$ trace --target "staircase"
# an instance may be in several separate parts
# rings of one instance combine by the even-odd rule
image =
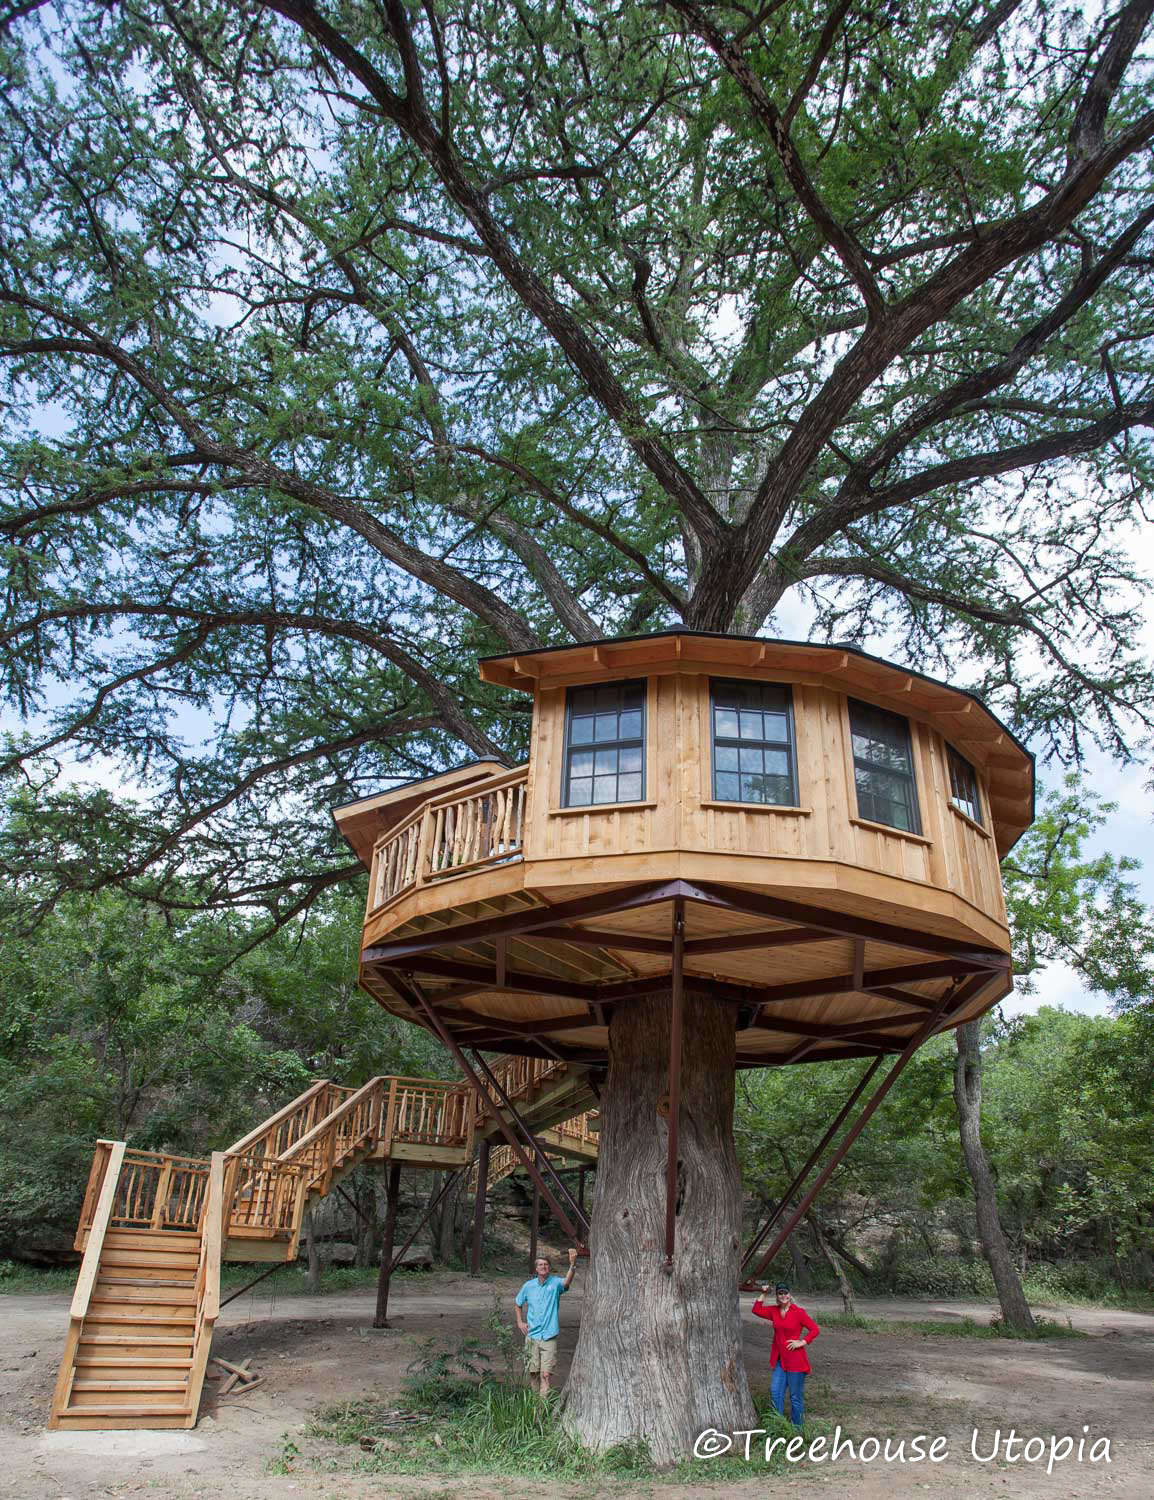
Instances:
[[[294,1261],[305,1211],[359,1164],[391,1161],[429,1168],[461,1167],[472,1158],[475,1140],[493,1137],[500,1129],[467,1085],[439,1080],[378,1076],[356,1090],[320,1080],[229,1149],[202,1160],[131,1149],[123,1142],[97,1142],[75,1242],[83,1253],[49,1424],[53,1428],[189,1428],[195,1426],[219,1307],[221,1261]],[[596,1142],[587,1117],[560,1119],[589,1095],[583,1074],[548,1061],[509,1057],[494,1069],[503,1091],[545,1143],[579,1159],[595,1160]]]

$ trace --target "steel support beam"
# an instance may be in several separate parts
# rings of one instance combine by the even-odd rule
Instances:
[[[685,935],[684,902],[679,899],[674,902],[673,920],[671,988],[671,1014],[666,1179],[665,1249],[663,1269],[667,1275],[672,1273],[675,1241],[682,1056],[683,1010],[683,968]]]
[[[484,1228],[487,1200],[490,1149],[490,1141],[482,1140],[479,1147],[477,1167],[477,1186],[474,1198],[474,1217],[470,1265],[470,1274],[475,1277],[480,1274]]]
[[[576,1243],[581,1243],[581,1237],[546,1185],[534,1161],[530,1160],[516,1136],[453,1037],[418,988],[414,985],[410,996],[402,986],[397,991],[408,1004],[414,1003],[424,1012],[433,1028],[451,1053],[481,1102],[482,1108],[491,1117],[525,1171],[540,1187],[547,1203],[568,1236]]]
[[[744,1271],[787,1206],[789,1201],[802,1185],[843,1124],[853,1106],[864,1091],[882,1063],[882,1056],[877,1056],[862,1076],[844,1103],[820,1142],[788,1187],[760,1230],[751,1242],[742,1258],[742,1270]]]
[[[918,1049],[944,1021],[963,1008],[970,998],[988,982],[989,975],[984,974],[959,983],[952,994],[943,997],[936,1011],[928,1017],[915,1035],[910,1040],[816,1179],[795,1208],[752,1274],[753,1279],[763,1274],[799,1223]]]
[[[389,1326],[387,1316],[391,1276],[394,1266],[393,1248],[399,1201],[401,1167],[399,1162],[390,1162],[386,1184],[386,1209],[373,1328],[385,1328]]]

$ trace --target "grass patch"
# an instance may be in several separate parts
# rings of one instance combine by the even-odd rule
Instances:
[[[739,1456],[684,1461],[670,1469],[657,1469],[643,1444],[624,1444],[602,1453],[591,1453],[565,1428],[560,1401],[553,1395],[545,1402],[507,1374],[497,1379],[490,1369],[494,1354],[474,1340],[453,1351],[427,1350],[411,1365],[401,1406],[391,1408],[375,1399],[363,1399],[324,1408],[306,1430],[306,1437],[367,1449],[353,1466],[367,1473],[447,1475],[473,1473],[571,1480],[594,1484],[598,1495],[620,1483],[678,1484],[701,1488],[798,1470],[783,1455],[781,1442],[767,1463],[764,1458],[765,1436],[752,1442],[750,1462]],[[766,1394],[758,1402],[757,1426],[771,1438],[793,1439],[796,1430],[773,1411]],[[805,1438],[833,1435],[834,1423],[807,1423]]]
[[[1034,1332],[1023,1332],[1008,1326],[998,1319],[982,1323],[968,1316],[959,1319],[933,1320],[882,1319],[843,1314],[829,1314],[822,1320],[823,1329],[835,1328],[870,1331],[901,1337],[936,1335],[960,1338],[1025,1340],[1058,1338],[1079,1339],[1089,1336],[1068,1322],[1062,1323],[1044,1318],[1036,1318]]]

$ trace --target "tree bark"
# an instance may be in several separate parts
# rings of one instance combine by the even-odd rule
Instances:
[[[663,1271],[671,997],[667,992],[621,1004],[609,1024],[609,1071],[601,1098],[600,1152],[593,1194],[589,1281],[567,1396],[566,1421],[585,1445],[599,1451],[624,1442],[645,1442],[654,1461],[666,1465],[688,1454],[697,1435],[708,1426],[727,1432],[753,1426],[754,1416],[744,1365],[738,1296],[741,1217],[741,1185],[733,1137],[736,1008],[699,991],[684,995],[681,1102],[674,1251],[671,1274]]]
[[[972,1021],[958,1027],[955,1034],[957,1051],[954,1086],[962,1148],[974,1191],[978,1233],[983,1252],[991,1269],[1005,1324],[1024,1331],[1034,1330],[1034,1320],[1022,1289],[998,1215],[995,1180],[980,1136],[981,1096],[980,1021]]]

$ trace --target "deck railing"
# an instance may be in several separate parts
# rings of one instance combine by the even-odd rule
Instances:
[[[390,1079],[383,1135],[387,1150],[392,1142],[453,1148],[461,1147],[471,1149],[477,1113],[472,1091],[465,1085],[426,1079],[395,1077]]]
[[[522,857],[528,767],[524,766],[469,792],[439,799],[429,804],[432,821],[428,874],[436,877],[471,867]]]
[[[416,884],[472,869],[523,857],[528,769],[527,764],[466,790],[431,799],[375,846],[370,881],[370,910],[376,910]]]
[[[579,1142],[584,1145],[592,1145],[599,1144],[599,1136],[597,1130],[592,1128],[592,1123],[597,1117],[597,1111],[587,1111],[579,1115],[550,1127],[558,1135]]]

